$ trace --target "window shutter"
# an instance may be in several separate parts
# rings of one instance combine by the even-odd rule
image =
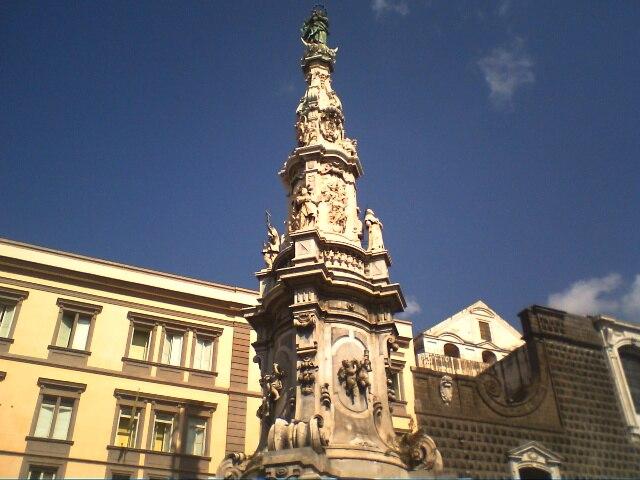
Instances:
[[[14,312],[14,307],[6,305],[0,305],[0,337],[4,338],[8,338],[10,330],[12,323]]]
[[[72,345],[72,348],[80,350],[85,350],[86,348],[89,330],[91,319],[87,316],[81,315],[77,323]]]
[[[39,437],[48,437],[50,432],[55,408],[55,400],[49,399],[44,399],[41,405],[34,436]]]
[[[73,401],[63,400],[60,405],[56,419],[56,423],[54,427],[52,438],[59,439],[67,439],[67,437],[71,419],[73,407]]]
[[[74,313],[68,312],[63,312],[63,316],[59,328],[58,335],[56,341],[56,346],[63,347],[69,347],[70,337],[75,317]]]

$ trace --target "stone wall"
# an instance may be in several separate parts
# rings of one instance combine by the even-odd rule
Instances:
[[[477,377],[452,375],[452,399],[447,403],[441,394],[441,373],[424,368],[414,368],[417,422],[433,437],[442,453],[445,469],[457,475],[478,478],[508,478],[512,477],[509,452],[529,442],[536,442],[558,457],[560,474],[564,478],[636,477],[640,471],[640,446],[632,441],[625,425],[599,333],[590,318],[580,317],[541,307],[532,307],[520,313],[526,345]],[[515,377],[524,379],[524,383],[518,387]]]

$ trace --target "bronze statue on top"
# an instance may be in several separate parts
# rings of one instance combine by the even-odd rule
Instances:
[[[308,20],[304,22],[301,32],[303,41],[307,43],[327,44],[327,38],[329,34],[329,25],[327,13],[323,6],[317,5],[314,8]]]

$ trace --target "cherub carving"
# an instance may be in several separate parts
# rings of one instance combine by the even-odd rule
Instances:
[[[371,363],[369,359],[369,354],[368,350],[365,350],[364,357],[362,362],[358,362],[359,365],[357,377],[358,377],[358,384],[361,389],[365,390],[369,390],[371,386],[368,373],[372,370],[371,367]]]
[[[346,384],[344,385],[347,395],[352,398],[353,398],[357,384],[356,375],[358,371],[359,367],[359,362],[356,360],[342,360],[342,366],[338,372],[338,378],[340,382]]]

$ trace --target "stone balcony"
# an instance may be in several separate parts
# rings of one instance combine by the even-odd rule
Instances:
[[[435,371],[456,375],[477,376],[492,365],[487,363],[451,357],[443,355],[430,353],[421,353],[417,355],[417,366]]]

